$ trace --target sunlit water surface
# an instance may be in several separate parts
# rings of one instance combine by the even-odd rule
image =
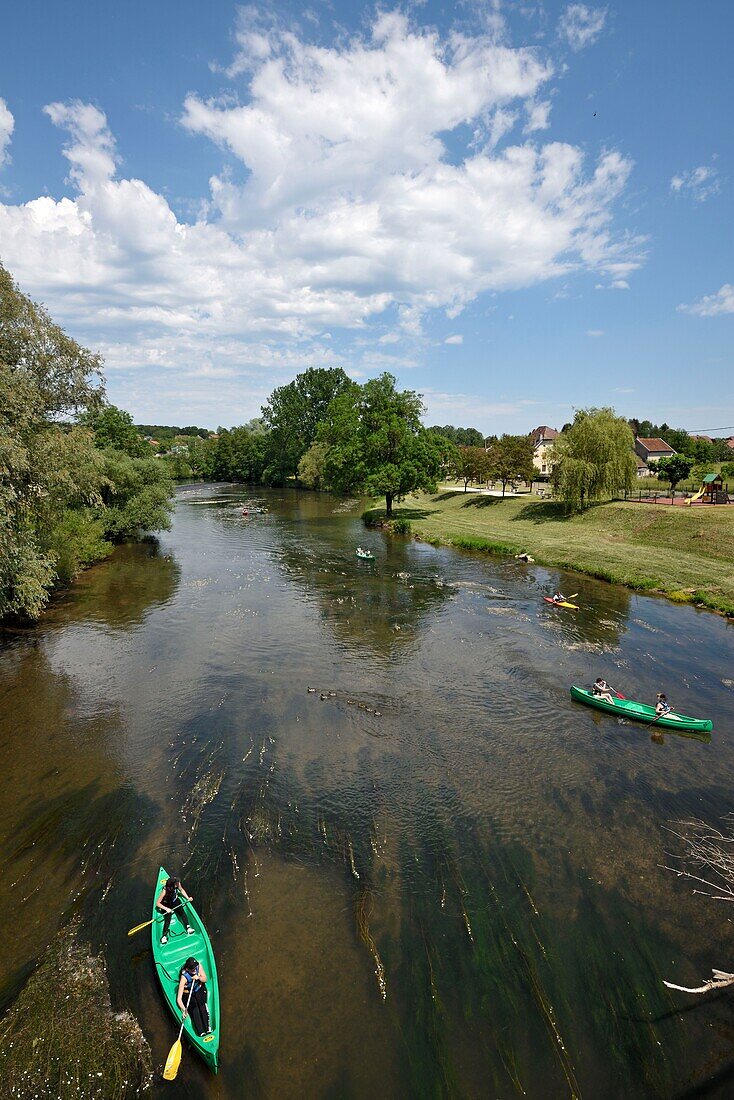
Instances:
[[[221,1074],[215,1079],[187,1049],[176,1084],[154,1087],[170,1097],[595,1097],[730,1095],[734,1084],[734,999],[728,993],[700,1001],[665,992],[662,977],[692,985],[712,967],[733,968],[731,925],[726,904],[703,899],[661,866],[676,843],[665,825],[691,815],[715,822],[733,808],[734,633],[723,619],[579,577],[364,532],[359,503],[292,491],[253,494],[239,486],[180,488],[173,529],[155,545],[125,548],[87,574],[34,628],[5,634],[0,649],[0,760],[5,794],[0,833],[5,958],[0,983],[0,1008],[16,995],[41,951],[72,912],[81,912],[86,934],[107,959],[114,1004],[137,1014],[160,1065],[175,1035],[155,982],[148,931],[128,940],[126,929],[147,917],[157,865],[179,870],[208,924],[218,959],[222,999]],[[665,689],[679,710],[715,719],[710,743],[625,724],[572,703],[567,688],[599,674],[626,694],[649,700]],[[557,585],[579,593],[577,613],[551,608],[540,599]],[[355,559],[359,542],[375,549],[374,563]],[[243,504],[268,507],[267,514],[242,515]]]

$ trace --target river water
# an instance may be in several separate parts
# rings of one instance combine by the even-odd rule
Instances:
[[[714,822],[733,809],[734,633],[724,619],[585,578],[364,532],[358,504],[315,494],[197,485],[179,489],[173,529],[154,544],[124,548],[85,575],[32,629],[4,633],[0,650],[0,761],[5,793],[0,833],[5,959],[0,984],[0,1009],[10,1003],[59,926],[78,911],[90,940],[107,958],[114,1005],[134,1011],[161,1064],[175,1035],[154,978],[148,930],[129,940],[126,929],[147,918],[158,865],[179,872],[208,924],[218,959],[223,1013],[220,1076],[213,1078],[187,1049],[176,1084],[153,1088],[171,1097],[594,1097],[731,1095],[734,1079],[732,995],[696,999],[666,992],[662,977],[687,985],[734,962],[729,911],[661,867],[678,844],[665,826],[693,816]],[[625,724],[571,702],[567,688],[600,674],[625,694],[649,700],[665,689],[678,710],[715,719],[708,742]],[[577,613],[552,608],[540,599],[557,585],[579,593]],[[374,563],[355,559],[358,542],[375,549]],[[270,511],[242,516],[243,501]]]

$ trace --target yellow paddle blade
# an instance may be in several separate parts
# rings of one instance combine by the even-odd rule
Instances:
[[[177,1039],[170,1051],[167,1059],[163,1074],[164,1080],[173,1080],[176,1078],[182,1055],[182,1044],[180,1039]]]
[[[153,923],[153,920],[149,920],[131,928],[127,933],[128,937],[147,927]]]

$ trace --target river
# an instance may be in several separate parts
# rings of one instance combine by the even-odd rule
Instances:
[[[666,992],[662,977],[688,985],[734,962],[729,911],[661,867],[678,844],[665,826],[692,815],[714,822],[733,809],[734,630],[723,618],[575,575],[364,532],[359,504],[316,494],[197,485],[180,487],[172,529],[156,543],[121,548],[56,601],[36,627],[3,633],[0,651],[0,761],[5,793],[0,835],[5,947],[0,1009],[12,1000],[60,924],[79,912],[86,935],[107,959],[114,1005],[138,1016],[160,1065],[175,1035],[154,978],[148,931],[128,940],[126,929],[147,918],[157,866],[178,870],[207,922],[218,959],[223,1009],[220,1075],[215,1079],[187,1048],[176,1084],[154,1086],[154,1093],[178,1098],[517,1097],[728,1096],[734,1086],[732,995],[696,999]],[[624,724],[571,702],[569,684],[589,684],[599,674],[624,693],[649,700],[665,689],[678,710],[715,719],[709,742]],[[556,585],[579,593],[576,613],[542,603]],[[375,549],[374,563],[355,559],[358,542]],[[243,501],[269,510],[242,516]]]

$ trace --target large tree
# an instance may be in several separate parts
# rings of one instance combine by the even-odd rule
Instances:
[[[38,617],[54,584],[70,579],[81,567],[104,556],[111,549],[111,540],[166,525],[170,484],[165,470],[153,460],[134,458],[110,444],[124,438],[133,446],[128,416],[104,404],[99,357],[79,345],[51,320],[47,312],[20,292],[8,272],[0,264],[0,619],[7,615]],[[95,423],[107,425],[98,438],[95,434]]]
[[[132,457],[141,458],[150,456],[151,448],[135,426],[129,413],[111,404],[104,404],[103,406],[81,416],[79,420],[93,431],[96,446],[101,449],[110,447],[122,451]]]
[[[421,396],[411,391],[398,391],[393,375],[385,373],[362,386],[352,385],[331,403],[320,437],[328,446],[324,464],[326,479],[339,492],[364,492],[372,496],[385,496],[386,516],[392,517],[393,503],[416,490],[433,491],[445,456],[445,447],[440,438],[422,426],[421,416],[424,411]]]
[[[333,399],[350,387],[350,380],[341,367],[331,368],[311,368],[297,375],[293,381],[273,391],[267,404],[262,407],[263,421],[269,432],[270,463],[267,477],[272,481],[282,480],[288,476],[298,476],[299,461],[315,440],[319,424],[324,420],[328,408]]]
[[[671,490],[674,490],[679,482],[686,479],[694,465],[693,459],[686,455],[680,454],[661,458],[655,463],[654,467],[655,473],[662,476],[662,478],[669,481],[671,486]]]
[[[490,443],[487,455],[488,476],[501,482],[503,498],[506,491],[506,486],[509,482],[520,481],[531,482],[534,473],[533,456],[533,446],[530,436],[504,434]]]
[[[550,479],[555,493],[570,510],[582,509],[592,502],[611,498],[620,490],[633,488],[636,476],[637,463],[634,452],[634,437],[627,421],[617,416],[611,407],[582,409],[577,411],[572,426],[555,440],[550,455]]]
[[[0,264],[0,618],[8,614],[38,616],[47,599],[47,593],[57,577],[56,532],[66,509],[98,505],[103,482],[102,463],[89,430],[64,423],[68,418],[96,409],[102,400],[100,358],[80,346],[52,321],[46,310],[21,293],[7,270]],[[98,541],[99,530],[90,535],[91,542]],[[81,541],[88,545],[87,531]]]
[[[456,446],[452,452],[450,458],[452,474],[464,483],[464,491],[467,491],[469,482],[484,480],[490,471],[489,457],[484,447],[470,446]]]

